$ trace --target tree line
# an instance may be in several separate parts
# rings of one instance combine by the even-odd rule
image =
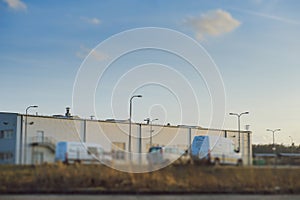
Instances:
[[[278,153],[300,153],[300,145],[298,146],[294,145],[286,146],[282,144],[275,144],[275,152]],[[253,154],[260,153],[274,153],[273,146],[273,144],[253,144],[252,147]]]

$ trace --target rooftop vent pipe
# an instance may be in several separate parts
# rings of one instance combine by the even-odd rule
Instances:
[[[67,117],[71,117],[70,108],[71,107],[66,107],[66,111],[65,116]]]

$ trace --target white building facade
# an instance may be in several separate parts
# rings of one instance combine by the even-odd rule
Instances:
[[[147,153],[152,141],[152,146],[172,146],[186,150],[188,150],[193,138],[197,135],[217,135],[232,139],[236,147],[240,147],[244,165],[252,165],[252,133],[249,131],[240,131],[240,146],[239,144],[239,136],[238,131],[209,129],[200,127],[159,125],[153,124],[151,127],[147,124],[132,123],[131,137],[129,135],[129,123],[125,121],[116,121],[112,120],[106,121],[83,119],[64,116],[49,116],[27,115],[15,113],[0,113],[0,164],[40,164],[45,162],[50,163],[55,162],[55,147],[57,142],[62,141],[77,141],[100,144],[108,152],[113,152],[114,159],[122,161],[127,159],[126,152],[130,151],[129,142],[131,138],[131,152],[136,153]]]

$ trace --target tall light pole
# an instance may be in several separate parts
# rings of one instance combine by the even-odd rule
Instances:
[[[150,122],[150,148],[152,145],[152,134],[153,132],[152,127],[153,121],[157,121],[158,119],[157,117],[156,119],[152,119]]]
[[[35,105],[31,105],[27,107],[25,111],[26,115],[25,116],[25,129],[24,138],[25,136],[24,143],[24,152],[25,152],[24,157],[24,161],[25,163],[23,164],[26,164],[27,160],[27,127],[28,123],[27,120],[28,110],[31,108],[36,108],[39,106]]]
[[[274,130],[268,129],[265,130],[268,131],[272,132],[273,136],[273,148],[272,148],[275,154],[276,147],[275,149],[275,132],[280,131],[282,130],[280,129],[276,129]]]
[[[158,118],[150,120],[152,119],[148,118],[143,121],[147,121],[147,124],[151,125],[150,126],[150,147],[152,147],[152,134],[153,132],[152,127],[153,121],[155,121],[160,120]]]
[[[280,129],[276,129],[274,130],[268,129],[265,130],[268,131],[272,132],[273,136],[273,148],[272,149],[274,153],[275,155],[274,166],[275,167],[276,167],[277,161],[277,154],[275,154],[276,153],[275,142],[275,132],[282,130]]]
[[[129,146],[128,144],[130,156],[131,158],[131,149],[132,151],[131,144],[131,125],[132,121],[131,123],[132,119],[132,100],[135,98],[140,98],[143,96],[141,95],[133,95],[130,99],[130,103],[129,116],[130,114],[129,121]]]
[[[238,117],[238,152],[240,152],[240,118],[242,115],[249,114],[249,112],[244,112],[242,113],[229,113],[229,115],[234,115]]]

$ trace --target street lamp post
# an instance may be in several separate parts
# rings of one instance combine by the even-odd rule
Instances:
[[[26,113],[25,118],[25,129],[24,138],[25,136],[24,143],[24,153],[25,151],[24,158],[24,164],[26,164],[27,160],[27,127],[28,123],[27,120],[28,110],[31,108],[36,108],[39,106],[35,105],[31,105],[27,107],[25,113]]]
[[[132,151],[131,144],[131,129],[132,113],[132,100],[135,98],[140,98],[143,96],[141,95],[133,95],[130,99],[130,103],[129,116],[130,114],[129,119],[129,142],[128,144],[130,156],[131,156],[131,149]]]
[[[152,147],[152,134],[153,132],[152,127],[153,121],[155,121],[160,120],[158,118],[150,120],[152,119],[148,118],[143,121],[147,121],[147,124],[151,125],[150,126],[150,147]]]
[[[276,129],[274,130],[268,129],[265,130],[268,131],[272,132],[273,136],[273,148],[272,149],[274,153],[275,155],[274,166],[275,167],[276,167],[277,161],[277,154],[275,154],[276,153],[275,142],[275,132],[282,130],[280,129]]]
[[[265,130],[268,131],[272,132],[273,136],[273,148],[272,149],[274,152],[274,154],[276,149],[275,146],[275,132],[280,131],[282,130],[280,129],[276,129],[274,130],[268,129]]]
[[[158,119],[157,117],[156,119],[152,119],[150,122],[150,148],[152,145],[152,134],[153,132],[152,127],[153,121],[157,121]]]
[[[238,152],[240,152],[240,142],[241,144],[240,139],[240,117],[245,114],[249,114],[249,112],[245,112],[241,113],[229,113],[229,115],[234,115],[238,117]]]

